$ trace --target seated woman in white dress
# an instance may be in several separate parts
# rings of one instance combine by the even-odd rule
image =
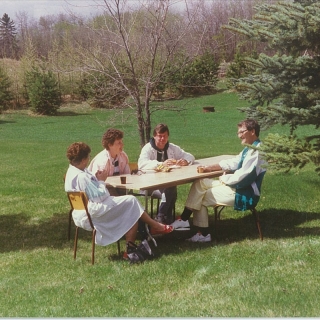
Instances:
[[[127,252],[130,244],[135,242],[137,233],[139,219],[150,226],[152,235],[169,233],[173,231],[173,227],[159,223],[149,217],[142,207],[138,200],[133,195],[116,196],[111,196],[105,186],[105,180],[108,174],[104,171],[99,171],[94,174],[87,170],[87,166],[90,159],[91,148],[86,144],[82,142],[77,142],[70,145],[67,150],[67,157],[70,162],[65,181],[65,191],[84,191],[88,198],[88,209],[94,225],[96,229],[96,244],[103,246],[110,244],[119,240],[124,234],[127,244]],[[84,214],[79,212],[74,212],[73,215],[74,220],[81,221],[82,227],[86,227],[86,219]],[[77,218],[76,214],[83,214]],[[127,257],[125,252],[124,257]]]

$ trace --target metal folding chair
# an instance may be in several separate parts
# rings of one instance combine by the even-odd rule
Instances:
[[[226,206],[227,205],[218,204],[214,206],[214,215],[215,215],[214,219],[215,231],[215,235],[217,235],[218,227],[218,221],[220,221],[220,215],[222,211]],[[263,235],[261,229],[259,215],[258,210],[257,212],[256,207],[252,207],[254,208],[249,209],[252,213],[253,216],[255,220],[256,225],[261,241],[263,240]]]
[[[250,210],[255,220],[255,223],[258,230],[260,239],[263,240],[263,235],[261,230],[259,214],[257,210],[256,211],[256,206],[260,198],[259,198],[255,204],[247,207],[247,210]],[[216,233],[215,233],[217,236],[217,228],[218,222],[220,218],[221,211],[227,206],[223,204],[218,204],[214,206],[215,222],[215,229]],[[258,176],[255,181],[259,190],[260,194],[261,192],[261,187],[263,179],[265,175],[266,171],[262,171]]]
[[[68,191],[67,194],[71,207],[71,215],[73,210],[85,210],[90,226],[92,230],[92,250],[91,259],[92,265],[94,264],[95,254],[95,242],[96,230],[94,226],[90,215],[88,211],[87,205],[88,201],[86,194],[82,191]],[[78,236],[79,230],[79,226],[76,226],[75,236],[74,243],[74,259],[76,259],[77,249]],[[120,242],[118,239],[117,244],[118,250],[118,254],[120,257]],[[70,236],[70,220],[69,222],[69,238]],[[70,212],[69,214],[69,220],[70,218]]]

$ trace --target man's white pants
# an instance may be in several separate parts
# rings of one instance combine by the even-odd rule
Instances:
[[[220,204],[228,206],[234,206],[235,196],[235,189],[229,187],[223,184],[218,180],[208,179],[210,178],[204,178],[206,179],[201,179],[194,182],[191,187],[189,193],[185,206],[193,211],[193,225],[200,227],[209,227],[208,211],[207,206],[215,206],[216,204]]]

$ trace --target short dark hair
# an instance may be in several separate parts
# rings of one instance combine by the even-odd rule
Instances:
[[[169,129],[167,125],[163,123],[161,123],[157,125],[156,126],[153,131],[153,136],[155,136],[159,133],[162,133],[160,134],[167,132],[169,136]]]
[[[114,144],[115,140],[119,140],[123,138],[124,135],[122,131],[117,129],[111,128],[110,128],[103,134],[102,141],[102,145],[105,149],[109,150],[109,144],[112,145]]]
[[[250,131],[254,129],[255,131],[256,136],[259,137],[260,131],[260,126],[256,120],[252,119],[247,119],[242,121],[241,120],[238,124],[238,127],[242,127],[244,124],[248,131]]]
[[[80,142],[74,142],[76,143],[72,143],[67,149],[67,153],[66,155],[69,160],[70,164],[75,165],[76,165],[80,164],[82,160],[88,158],[89,155],[91,151],[91,149],[86,143]]]

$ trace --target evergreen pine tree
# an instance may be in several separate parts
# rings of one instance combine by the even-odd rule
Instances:
[[[31,110],[37,114],[48,115],[56,115],[57,111],[61,104],[61,97],[60,92],[58,88],[58,84],[55,78],[53,73],[44,69],[35,68],[31,71],[27,72],[26,79],[26,86],[28,98]]]
[[[245,63],[245,59],[251,57],[257,58],[257,53],[255,52],[249,55],[247,54],[243,54],[238,49],[234,56],[234,60],[232,62],[229,66],[227,70],[226,76],[228,80],[227,85],[232,88],[235,86],[235,80],[246,76],[252,72],[251,68]]]
[[[163,82],[158,85],[157,90],[164,90],[164,86],[171,93],[175,91],[178,96],[184,96],[200,94],[205,94],[213,92],[215,90],[218,77],[219,64],[215,60],[214,55],[206,51],[204,54],[191,60],[187,63],[184,62],[189,59],[182,54],[180,59],[177,59],[167,66],[166,71],[166,76]]]
[[[8,108],[9,104],[13,97],[12,98],[12,94],[10,90],[11,86],[11,82],[3,69],[0,64],[0,113]]]
[[[18,46],[17,42],[16,35],[17,34],[14,22],[11,20],[9,16],[5,13],[1,19],[0,20],[0,57],[5,58],[17,58],[18,52]]]
[[[255,69],[251,74],[236,81],[236,88],[240,91],[240,96],[252,103],[251,107],[242,109],[248,116],[256,119],[265,128],[278,124],[291,126],[289,136],[269,136],[264,142],[263,148],[270,163],[274,168],[282,169],[285,163],[286,169],[298,166],[302,167],[309,162],[313,162],[320,172],[320,134],[316,134],[320,124],[320,1],[308,0],[297,0],[293,2],[285,1],[270,5],[265,4],[257,7],[257,13],[252,20],[243,20],[231,19],[226,28],[233,31],[246,36],[250,41],[259,41],[267,43],[269,48],[275,53],[272,57],[262,53],[257,59],[247,58],[245,62],[249,64]],[[294,133],[297,127],[311,125],[316,129],[314,135],[307,137],[305,141],[296,139]]]

